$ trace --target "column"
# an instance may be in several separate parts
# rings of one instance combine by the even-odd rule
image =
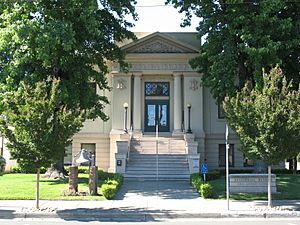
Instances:
[[[133,111],[133,126],[134,132],[141,132],[142,127],[141,126],[141,120],[142,122],[141,114],[142,114],[141,110],[142,102],[141,83],[141,78],[142,74],[133,74],[134,76],[134,92],[133,107],[132,105]]]
[[[173,74],[174,78],[174,129],[173,134],[182,133],[181,127],[182,123],[182,107],[181,84],[181,74],[179,73],[175,73]]]

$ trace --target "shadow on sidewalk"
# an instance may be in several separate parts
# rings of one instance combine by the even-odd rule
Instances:
[[[296,211],[300,211],[300,201],[298,200],[272,200],[272,207],[273,209],[280,208],[283,210]],[[268,202],[266,201],[255,201],[255,207],[267,208],[268,204]]]
[[[199,198],[199,194],[190,186],[189,181],[138,181],[126,180],[119,191],[114,200],[120,200],[137,197],[157,197],[163,199],[195,199]]]
[[[15,210],[4,210],[0,209],[0,219],[13,219],[18,217],[15,215],[14,216]]]
[[[148,210],[144,208],[121,207],[119,208],[106,209],[100,208],[80,208],[74,209],[58,210],[56,213],[60,219],[63,219],[67,221],[104,221],[127,222],[132,222],[153,221],[161,221],[157,217],[155,218],[150,214],[159,215],[169,215],[171,216],[174,211],[164,210]]]

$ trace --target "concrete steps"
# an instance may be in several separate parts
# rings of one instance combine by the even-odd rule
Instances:
[[[124,177],[125,179],[144,180],[188,180],[190,175],[188,165],[187,156],[185,152],[185,143],[183,139],[181,139],[170,137],[160,137],[157,145],[156,142],[156,138],[144,136],[138,139],[132,139],[130,148],[131,147],[129,160]],[[158,145],[157,151],[155,146]]]

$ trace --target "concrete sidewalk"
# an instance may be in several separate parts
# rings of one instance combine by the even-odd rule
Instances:
[[[172,218],[215,218],[238,217],[258,217],[262,218],[279,217],[296,217],[300,218],[300,201],[273,201],[274,208],[270,209],[266,208],[267,202],[263,201],[230,201],[230,211],[227,210],[227,204],[226,200],[207,200],[200,198],[196,192],[192,189],[187,181],[170,181],[166,182],[146,181],[126,181],[123,185],[119,193],[114,200],[106,201],[41,201],[41,210],[34,211],[35,201],[0,201],[0,219],[19,218],[60,218],[68,220],[101,220],[106,221],[110,220],[119,221],[149,221]]]

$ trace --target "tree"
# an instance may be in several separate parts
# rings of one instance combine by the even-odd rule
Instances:
[[[270,74],[264,74],[263,79],[263,89],[261,90],[252,88],[249,81],[242,90],[233,97],[226,97],[224,103],[224,110],[229,124],[240,138],[242,146],[241,149],[249,158],[256,159],[262,159],[268,164],[269,182],[269,195],[269,206],[271,206],[271,165],[275,165],[287,158],[293,157],[300,152],[300,84],[296,90],[292,90],[292,82],[286,82],[286,78],[284,77],[281,68],[277,67],[271,70]]]
[[[63,156],[64,150],[70,143],[71,138],[75,132],[78,132],[85,117],[84,111],[75,109],[69,110],[65,107],[61,106],[57,109],[61,101],[61,96],[59,90],[60,81],[53,79],[51,88],[47,82],[38,82],[33,85],[26,85],[25,82],[21,81],[17,90],[11,90],[13,86],[5,85],[0,85],[1,97],[0,109],[4,109],[0,121],[1,132],[8,138],[9,142],[7,146],[10,150],[12,157],[17,159],[19,163],[30,165],[36,169],[37,173],[37,208],[39,208],[38,200],[39,192],[38,184],[40,169],[43,166],[48,166],[55,161],[59,159]],[[13,79],[8,79],[7,83],[13,82]]]
[[[274,65],[279,64],[286,75],[288,81],[292,79],[295,84],[300,82],[299,72],[300,68],[299,51],[300,53],[300,13],[300,3],[296,1],[284,0],[209,0],[205,1],[195,0],[186,1],[182,0],[167,0],[166,2],[173,5],[186,15],[185,19],[182,24],[184,26],[189,25],[191,17],[194,15],[202,19],[197,28],[200,37],[205,40],[200,48],[199,55],[190,62],[193,68],[197,69],[203,73],[203,85],[209,87],[215,99],[222,103],[225,96],[233,96],[236,92],[242,88],[247,81],[251,81],[253,87],[257,86],[261,88],[263,84],[262,69],[268,72]]]
[[[0,83],[9,87],[11,92],[18,92],[18,88],[21,84],[26,86],[35,88],[37,82],[43,82],[49,91],[54,80],[60,80],[57,89],[59,96],[59,100],[50,115],[62,113],[61,109],[78,112],[83,110],[85,119],[94,119],[99,117],[103,120],[107,120],[108,116],[103,113],[103,109],[108,102],[107,97],[96,95],[95,85],[104,91],[110,91],[105,76],[109,70],[108,61],[119,62],[122,67],[127,66],[124,62],[124,54],[115,42],[134,38],[134,34],[127,29],[134,25],[126,20],[125,15],[131,15],[135,20],[136,17],[133,0],[125,0],[121,1],[113,0],[106,1],[102,0],[70,0],[52,1],[48,0],[22,1],[2,0],[0,6]],[[13,106],[6,105],[1,110],[2,115],[7,111],[11,111]],[[59,134],[61,131],[55,129],[51,132],[58,132],[57,137],[62,138]],[[67,142],[61,139],[57,141]],[[78,124],[79,128],[83,124]]]

